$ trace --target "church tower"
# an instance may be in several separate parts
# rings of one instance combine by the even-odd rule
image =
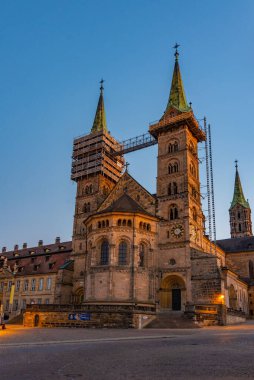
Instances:
[[[235,178],[234,193],[232,202],[229,210],[230,220],[231,238],[234,238],[248,236],[252,236],[251,210],[248,201],[246,201],[244,195],[238,170],[238,165],[236,160],[236,171]]]
[[[178,45],[175,45],[175,62],[169,98],[165,112],[161,119],[155,124],[150,126],[149,132],[158,140],[157,183],[158,214],[160,218],[159,235],[159,271],[163,277],[160,286],[160,307],[175,310],[182,310],[186,302],[191,302],[191,277],[190,248],[201,249],[204,231],[203,224],[203,215],[201,207],[199,173],[199,165],[197,147],[198,143],[205,140],[205,135],[194,116],[191,105],[187,103],[180,71]],[[170,289],[173,285],[177,289]]]
[[[91,214],[95,213],[110,191],[118,181],[122,174],[124,164],[124,160],[122,156],[115,156],[114,153],[120,149],[120,145],[110,134],[107,128],[103,91],[104,91],[103,82],[101,79],[100,93],[98,103],[92,128],[90,134],[75,139],[73,145],[72,166],[71,179],[77,183],[77,188],[75,209],[73,231],[73,257],[75,257],[74,274],[74,291],[83,295],[83,275],[85,263],[86,241],[87,232],[85,225],[85,221]]]

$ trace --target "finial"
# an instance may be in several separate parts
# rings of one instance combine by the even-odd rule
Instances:
[[[235,167],[237,170],[238,166],[238,160],[235,160]]]
[[[100,86],[101,84],[100,88],[101,94],[104,89],[103,84],[105,82],[103,78],[102,78],[100,82]]]
[[[192,102],[189,102],[189,105],[191,109],[192,107]]]
[[[180,45],[179,45],[177,42],[173,48],[175,49],[175,55],[174,53],[175,56],[176,61],[177,60],[179,55],[178,50],[177,50]]]
[[[128,174],[128,166],[130,165],[127,161],[125,164],[125,169]]]

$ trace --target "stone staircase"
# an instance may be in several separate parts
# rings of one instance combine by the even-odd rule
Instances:
[[[157,314],[156,319],[155,319],[148,324],[145,328],[164,329],[182,329],[199,328],[200,326],[192,320],[185,317],[182,311],[161,311]]]
[[[21,313],[19,314],[14,316],[10,316],[9,320],[5,322],[8,324],[23,325],[23,313]]]

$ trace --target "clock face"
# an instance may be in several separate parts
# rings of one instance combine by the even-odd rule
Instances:
[[[182,225],[178,224],[179,225],[174,225],[176,226],[172,227],[171,232],[172,236],[175,237],[179,238],[183,235],[184,229]]]

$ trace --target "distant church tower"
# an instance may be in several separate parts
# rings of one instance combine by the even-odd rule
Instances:
[[[85,255],[87,251],[87,233],[85,225],[85,221],[90,215],[95,213],[101,204],[118,181],[122,174],[124,164],[124,160],[122,156],[114,156],[114,153],[120,149],[119,143],[110,135],[107,128],[103,92],[104,91],[103,82],[101,79],[100,94],[93,124],[90,133],[74,140],[72,162],[72,168],[71,179],[77,183],[77,188],[75,209],[73,231],[73,259],[75,256],[74,271],[74,294],[75,302],[78,302],[78,295],[84,295],[83,285],[84,281]]]
[[[251,210],[248,201],[246,201],[244,195],[238,170],[237,160],[236,162],[236,169],[235,180],[233,200],[232,200],[230,209],[229,210],[230,220],[231,238],[241,237],[248,236],[252,236]]]

